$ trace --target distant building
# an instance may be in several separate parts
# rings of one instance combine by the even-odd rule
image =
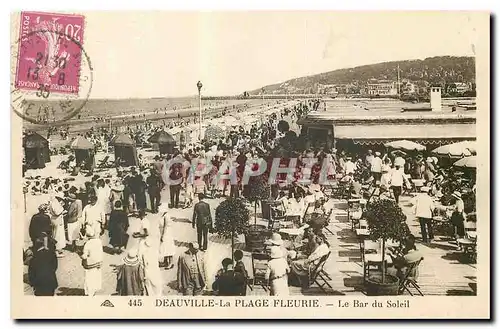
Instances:
[[[462,94],[466,92],[471,90],[471,85],[467,83],[459,82],[454,82],[456,83],[451,83],[447,85],[447,93],[452,94]]]
[[[382,80],[374,81],[372,80],[367,83],[367,94],[370,95],[377,95],[382,96],[397,95],[398,92],[397,87],[397,82],[392,81],[388,80]]]
[[[470,90],[470,86],[466,83],[460,82],[456,82],[455,84],[456,92],[459,93],[464,93]]]
[[[418,88],[415,84],[410,82],[405,82],[407,83],[402,84],[401,89],[401,93],[404,94],[413,94],[417,93],[418,89]]]

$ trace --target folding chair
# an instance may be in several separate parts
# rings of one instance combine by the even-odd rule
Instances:
[[[421,259],[412,263],[408,264],[407,268],[402,280],[401,280],[399,285],[398,294],[403,294],[405,290],[412,296],[414,295],[409,288],[412,287],[416,290],[420,296],[425,296],[420,289],[420,287],[417,282],[417,275],[418,267],[424,258],[422,257]]]
[[[325,286],[328,286],[331,290],[333,288],[328,281],[332,278],[324,270],[324,266],[331,253],[330,251],[329,253],[321,258],[319,262],[309,273],[308,279],[309,279],[308,283],[308,287],[309,287],[315,284],[325,293],[327,293]]]

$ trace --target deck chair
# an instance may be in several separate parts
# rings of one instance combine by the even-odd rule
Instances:
[[[410,289],[411,286],[417,291],[420,296],[425,296],[420,289],[420,287],[417,282],[417,275],[418,267],[424,258],[422,257],[421,259],[412,263],[408,264],[406,271],[399,285],[398,294],[403,294],[406,290],[412,296],[414,295]]]
[[[109,164],[108,161],[110,156],[108,155],[103,158],[105,159],[103,159],[97,164],[96,168],[99,169],[105,168],[109,168]]]
[[[255,285],[260,286],[266,291],[268,290],[269,284],[268,280],[266,280],[265,276],[267,269],[267,265],[270,258],[268,254],[264,253],[252,253],[252,264],[253,278],[248,281],[249,287],[252,291]]]
[[[322,257],[317,265],[311,268],[310,267],[308,287],[312,287],[315,283],[324,293],[327,293],[325,287],[333,288],[328,281],[332,278],[324,270],[324,266],[329,257],[331,253],[330,251],[328,254]]]

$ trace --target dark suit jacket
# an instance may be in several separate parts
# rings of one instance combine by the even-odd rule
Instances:
[[[199,227],[202,226],[211,226],[212,224],[212,218],[209,204],[203,201],[199,201],[194,207],[194,209],[192,223],[194,229],[195,225]]]

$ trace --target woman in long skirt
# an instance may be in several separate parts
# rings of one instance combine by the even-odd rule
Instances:
[[[145,296],[162,296],[162,279],[158,259],[159,261],[159,254],[158,245],[154,245],[153,240],[150,235],[140,242],[139,251],[139,257],[141,262],[144,269],[145,283]]]
[[[173,228],[172,226],[173,222],[169,214],[169,209],[167,204],[162,204],[159,208],[160,215],[162,216],[161,219],[160,230],[161,234],[160,243],[160,258],[163,257],[164,265],[167,270],[174,267],[173,258],[175,254],[175,243],[173,235]]]
[[[270,292],[271,296],[285,296],[289,295],[288,278],[289,267],[280,247],[276,246],[270,247],[271,259],[268,263],[268,266],[265,277],[269,280],[270,284]]]
[[[103,248],[101,240],[97,236],[96,231],[90,226],[86,226],[86,235],[89,240],[85,243],[81,257],[83,266],[85,271],[84,280],[85,296],[94,296],[96,292],[102,289],[102,273],[101,269],[103,257]]]

